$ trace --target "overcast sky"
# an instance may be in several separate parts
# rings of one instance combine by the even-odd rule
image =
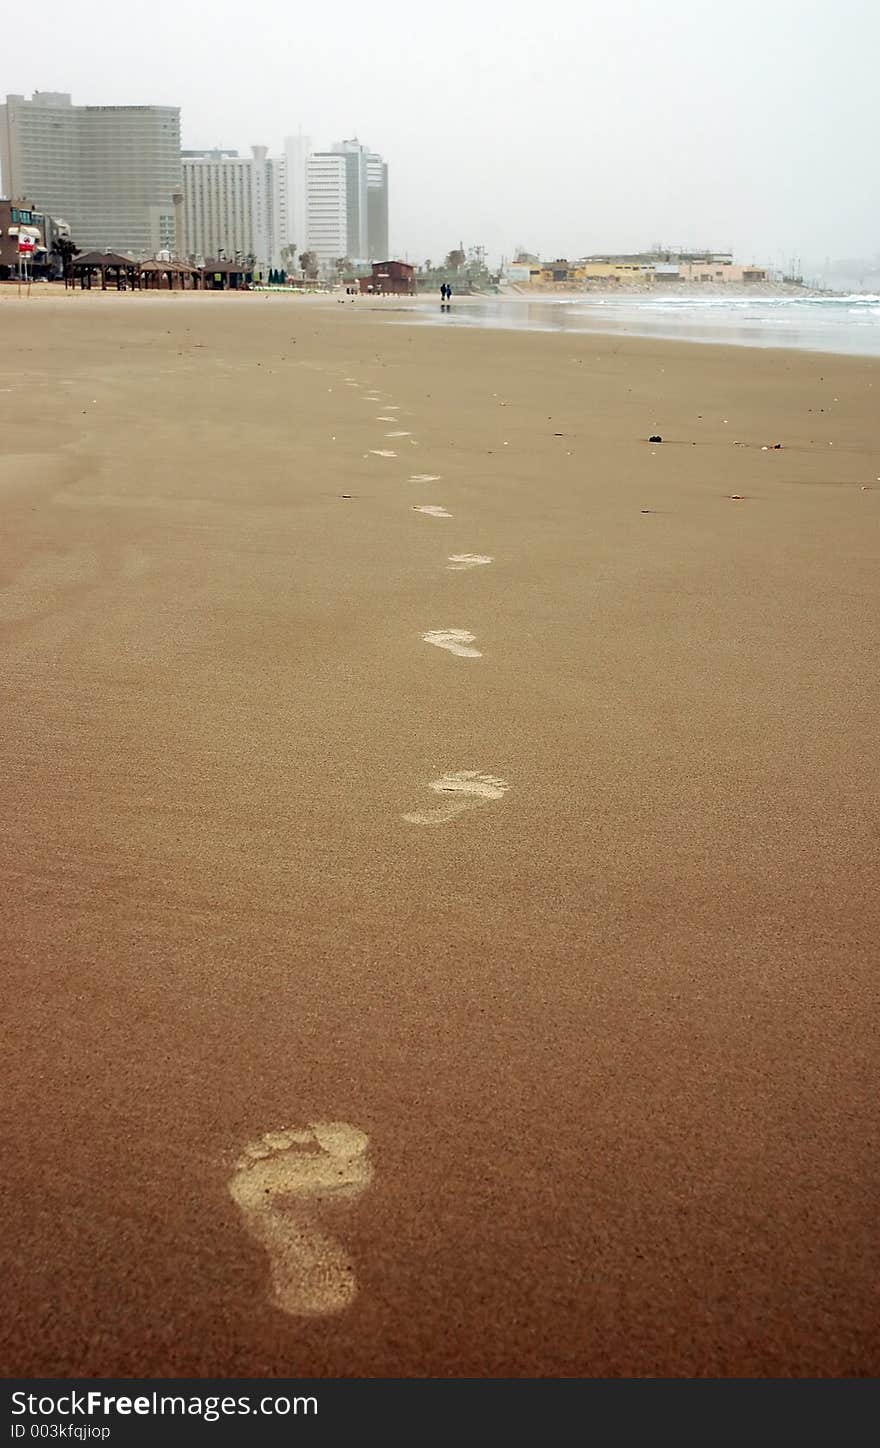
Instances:
[[[878,82],[880,0],[738,0],[726,6],[699,0],[629,0],[616,6],[583,0],[477,5],[471,0],[447,0],[441,5],[289,4],[212,0],[211,4],[136,7],[108,23],[79,24],[68,0],[42,0],[38,11],[9,16],[0,44],[0,92],[71,91],[75,103],[180,105],[183,147],[268,145],[275,153],[284,135],[302,128],[319,147],[356,134],[390,162],[392,249],[412,260],[436,259],[460,240],[484,245],[494,258],[520,244],[547,257],[663,243],[734,248],[741,260],[870,256],[880,251]]]

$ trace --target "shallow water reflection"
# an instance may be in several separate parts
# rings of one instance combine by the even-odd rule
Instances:
[[[858,355],[880,356],[880,297],[810,298],[791,297],[717,298],[671,296],[662,298],[585,298],[463,297],[453,301],[451,310],[441,312],[438,300],[421,298],[408,310],[426,325],[581,333],[610,332],[691,342],[813,350]]]

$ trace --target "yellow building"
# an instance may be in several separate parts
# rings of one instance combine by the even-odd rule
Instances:
[[[563,259],[530,267],[529,286],[577,286],[597,282],[613,285],[627,285],[651,283],[654,279],[654,268],[649,264],[633,261],[617,261],[599,262],[585,261],[571,263]]]
[[[596,281],[627,285],[651,283],[654,279],[654,267],[648,263],[621,261],[597,262],[588,261],[578,265],[577,270],[578,280],[584,282]]]

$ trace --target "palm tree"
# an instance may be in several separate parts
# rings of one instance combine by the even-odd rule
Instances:
[[[56,240],[53,250],[56,255],[60,257],[62,268],[62,276],[65,281],[69,279],[71,265],[74,258],[78,253],[79,249],[69,236],[59,236]]]

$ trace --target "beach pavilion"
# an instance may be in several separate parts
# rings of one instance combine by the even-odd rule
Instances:
[[[253,277],[253,267],[242,262],[211,259],[206,259],[203,270],[203,285],[205,289],[238,289],[248,287]]]
[[[93,251],[75,257],[71,263],[70,270],[71,280],[74,284],[78,276],[81,289],[91,289],[93,273],[99,272],[101,277],[101,289],[106,291],[108,274],[115,280],[117,290],[137,289],[140,265],[129,258],[111,251],[103,252]]]
[[[177,286],[181,288],[198,288],[201,283],[201,274],[199,270],[181,262],[153,259],[140,263],[139,284],[146,289],[158,289],[167,285],[169,290]]]

